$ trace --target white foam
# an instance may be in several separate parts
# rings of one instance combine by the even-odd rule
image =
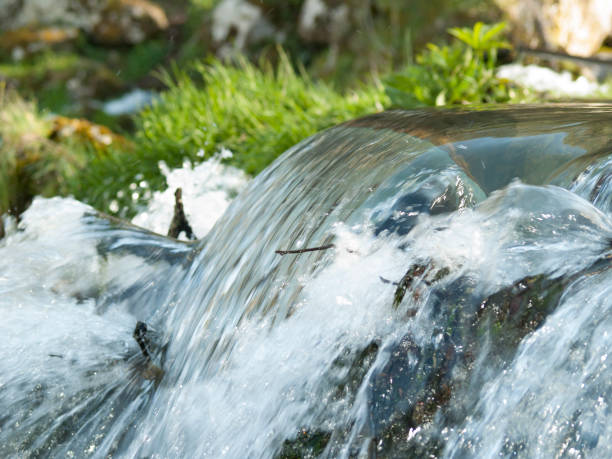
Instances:
[[[174,195],[176,188],[182,187],[182,197],[186,216],[195,234],[199,238],[205,236],[233,199],[246,185],[250,178],[242,171],[234,167],[222,164],[221,160],[232,155],[228,150],[222,150],[219,155],[194,167],[189,161],[185,161],[181,168],[171,170],[162,162],[159,167],[166,178],[168,188],[164,191],[154,193],[146,209],[139,213],[132,219],[132,223],[161,234],[166,234],[170,225],[173,215],[175,199]]]
[[[606,87],[590,81],[585,76],[580,76],[574,80],[570,73],[566,71],[559,73],[548,68],[535,65],[508,64],[499,67],[496,75],[500,78],[507,79],[534,90],[542,92],[549,92],[556,95],[565,96],[583,97],[595,95],[599,92],[605,91]]]

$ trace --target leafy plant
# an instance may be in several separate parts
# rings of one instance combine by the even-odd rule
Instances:
[[[487,25],[477,21],[473,28],[452,28],[447,31],[457,38],[482,56],[484,52],[495,52],[500,48],[511,48],[510,43],[504,40],[499,39],[499,35],[504,31],[507,25],[503,22],[491,25]]]
[[[427,49],[417,56],[415,64],[407,66],[403,71],[391,75],[384,80],[385,88],[393,106],[405,108],[424,106],[436,106],[471,103],[508,102],[512,94],[506,83],[496,77],[495,70],[497,63],[497,52],[499,48],[509,48],[510,44],[499,38],[505,27],[504,23],[495,24],[490,26],[479,22],[472,28],[451,28],[448,32],[459,40],[451,45],[439,46],[429,43]]]

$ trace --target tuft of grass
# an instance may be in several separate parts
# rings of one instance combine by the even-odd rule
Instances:
[[[61,194],[66,192],[66,179],[75,173],[83,164],[83,158],[80,151],[72,145],[58,144],[46,138],[51,129],[51,122],[42,115],[35,103],[25,101],[14,92],[6,90],[3,83],[0,83],[0,215],[9,212],[17,216],[28,206],[33,196]]]
[[[73,190],[76,195],[98,208],[125,216],[130,216],[151,191],[163,188],[165,184],[158,167],[159,161],[164,161],[170,168],[179,167],[187,159],[196,164],[211,157],[223,148],[231,149],[233,156],[228,162],[255,176],[288,148],[305,138],[325,128],[362,115],[382,110],[388,102],[381,85],[374,85],[345,94],[341,94],[325,83],[313,81],[305,73],[294,71],[286,54],[282,53],[277,67],[262,62],[259,68],[241,58],[234,66],[215,60],[196,63],[186,70],[175,69],[161,76],[169,90],[161,94],[159,100],[140,114],[136,121],[136,151],[127,155],[118,150],[93,161],[80,177],[78,187]]]
[[[37,195],[45,196],[68,195],[80,173],[93,158],[104,156],[107,146],[101,143],[94,137],[86,137],[87,131],[82,130],[69,135],[63,131],[58,131],[58,118],[51,117],[34,102],[25,100],[12,90],[7,90],[4,83],[0,81],[0,215],[8,212],[17,216],[26,209],[33,197]],[[102,128],[80,120],[73,120],[87,126],[91,126],[92,132],[97,133]],[[118,137],[111,137],[102,129],[101,134],[106,134],[114,143]],[[116,147],[128,150],[130,146],[125,143]]]
[[[144,149],[158,154],[171,165],[180,165],[185,156],[196,162],[210,157],[224,147],[235,153],[231,162],[251,174],[257,174],[273,161],[278,155],[299,141],[327,127],[364,114],[382,110],[386,99],[380,87],[370,87],[343,95],[324,83],[312,81],[304,72],[296,73],[283,53],[276,69],[264,63],[260,70],[242,58],[235,67],[216,60],[195,64],[191,74],[177,70],[163,77],[170,90],[164,93],[158,103],[141,113],[137,137]]]

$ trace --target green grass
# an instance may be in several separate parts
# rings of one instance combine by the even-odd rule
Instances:
[[[24,210],[35,195],[49,196],[68,194],[68,182],[74,178],[95,152],[92,146],[70,140],[53,141],[47,138],[53,123],[35,103],[26,101],[12,91],[5,90],[4,84],[0,82],[0,216],[7,211],[17,215]]]
[[[223,148],[231,150],[234,155],[228,162],[255,176],[287,149],[301,140],[325,128],[362,115],[382,110],[388,102],[381,86],[374,85],[346,94],[339,93],[326,84],[313,81],[304,73],[295,72],[286,56],[282,53],[280,63],[274,68],[265,63],[258,68],[244,60],[233,66],[224,64],[217,60],[197,63],[187,70],[175,70],[162,76],[169,88],[153,106],[143,111],[137,119],[136,151],[128,154],[116,151],[93,161],[71,190],[75,195],[100,209],[109,211],[113,201],[119,205],[119,216],[130,216],[143,201],[147,191],[161,189],[165,184],[158,168],[158,161],[164,161],[171,168],[181,166],[186,158],[194,164],[211,157]],[[140,182],[146,182],[146,187],[138,187]]]

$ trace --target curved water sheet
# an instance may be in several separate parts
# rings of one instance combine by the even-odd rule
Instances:
[[[485,110],[387,112],[347,123],[311,137],[288,151],[239,195],[204,240],[190,246],[112,220],[73,200],[37,200],[0,244],[0,335],[0,455],[10,457],[430,457],[611,457],[612,436],[610,417],[610,271],[612,228],[610,214],[611,106],[576,105]],[[145,357],[132,336],[138,320],[147,324]],[[282,256],[275,251],[314,247],[328,248]]]

